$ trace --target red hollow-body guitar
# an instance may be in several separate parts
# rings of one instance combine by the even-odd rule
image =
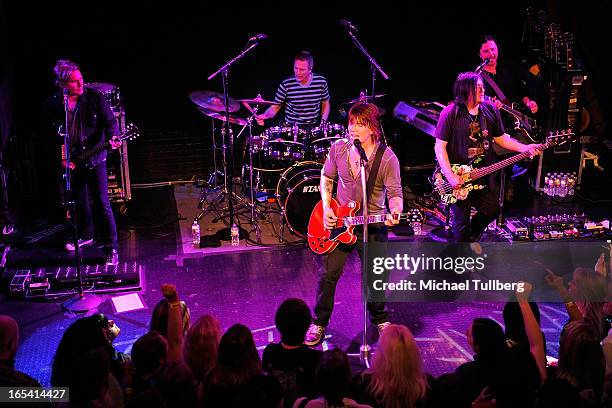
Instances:
[[[319,201],[313,210],[310,217],[308,228],[308,244],[313,251],[318,254],[325,254],[334,250],[340,243],[349,244],[355,244],[357,239],[354,230],[355,226],[364,224],[364,216],[355,216],[360,207],[359,203],[354,201],[350,201],[342,207],[335,199],[331,198],[331,207],[334,213],[337,217],[336,227],[330,230],[325,229],[323,219],[323,202]],[[405,219],[411,222],[422,222],[423,217],[419,210],[414,209],[407,213],[395,214],[392,216],[399,220]],[[385,222],[388,214],[368,215],[368,224]]]

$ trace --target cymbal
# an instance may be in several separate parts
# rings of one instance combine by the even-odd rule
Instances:
[[[273,101],[269,101],[265,100],[259,96],[257,98],[251,99],[239,99],[238,102],[240,102],[250,104],[269,105],[276,105],[281,104]]]
[[[366,95],[368,96],[362,94],[357,98],[352,99],[342,103],[347,105],[351,104],[354,104],[360,102],[371,102],[375,100],[383,97],[387,95],[385,94],[378,94],[373,96],[369,95]]]
[[[198,108],[199,111],[203,114],[212,118],[225,122],[226,118],[226,116],[221,113],[210,110],[209,110],[202,108]],[[237,124],[243,126],[247,124],[247,122],[245,119],[235,116],[229,115],[229,122],[235,124]]]
[[[225,99],[223,94],[215,92],[209,91],[193,91],[189,96],[192,102],[204,109],[217,112],[225,112]],[[229,113],[238,111],[240,107],[239,103],[230,97],[228,98],[228,102]]]

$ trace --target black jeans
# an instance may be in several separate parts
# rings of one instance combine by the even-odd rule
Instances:
[[[469,242],[478,237],[497,216],[500,210],[497,194],[487,187],[484,189],[471,191],[466,199],[451,205],[450,210],[453,217],[453,222],[451,227],[454,242]],[[475,207],[478,211],[470,221],[471,207]]]
[[[363,261],[363,232],[361,227],[356,227],[357,242],[353,245],[349,245],[341,244],[329,254],[323,256],[323,263],[317,291],[314,323],[318,325],[326,327],[329,323],[333,309],[336,286],[343,272],[343,268],[347,258],[356,247],[362,263]],[[388,321],[388,314],[385,309],[385,302],[368,302],[367,306],[370,316],[371,323],[377,324]],[[378,225],[370,225],[368,228],[368,242],[387,243],[387,231],[386,227]],[[368,281],[371,277],[371,273],[368,273]]]
[[[85,168],[77,168],[72,174],[72,187],[76,205],[77,217],[77,226],[79,234],[79,238],[84,239],[94,238],[100,241],[107,250],[118,247],[117,238],[117,232],[114,217],[108,195],[108,186],[106,162],[103,162],[91,169]],[[93,207],[90,207],[90,198]]]

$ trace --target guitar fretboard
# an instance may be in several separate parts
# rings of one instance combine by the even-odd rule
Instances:
[[[344,217],[344,223],[346,226],[363,225],[365,218],[364,216],[355,216],[351,217]],[[387,220],[387,214],[381,214],[377,215],[368,215],[368,224],[373,223],[381,223]],[[415,218],[415,219],[420,217],[420,213],[417,212],[411,213],[405,213],[394,215],[398,220]]]

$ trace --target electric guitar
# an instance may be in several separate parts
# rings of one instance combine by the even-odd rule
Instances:
[[[71,154],[70,162],[76,165],[76,167],[82,166],[85,162],[101,152],[111,147],[110,141],[106,141],[103,143],[99,144],[88,150],[82,152]],[[133,124],[131,123],[126,126],[126,130],[118,136],[118,141],[130,141],[135,139],[140,136],[139,129]],[[64,161],[66,156],[64,147],[62,144],[62,158]]]
[[[454,174],[461,176],[464,182],[464,184],[454,189],[444,176],[438,167],[433,176],[433,184],[434,190],[440,195],[442,203],[449,204],[453,204],[460,200],[465,200],[472,190],[484,189],[485,185],[474,183],[475,181],[524,159],[529,157],[529,152],[523,152],[515,155],[506,159],[485,167],[477,167],[485,160],[483,155],[475,157],[468,165],[454,164],[450,166]],[[574,134],[571,130],[554,133],[550,132],[545,143],[541,145],[543,150],[553,146],[560,145],[574,141]]]
[[[364,225],[364,216],[355,216],[360,207],[359,202],[351,201],[342,206],[332,197],[331,203],[331,207],[334,213],[337,217],[336,227],[330,230],[325,229],[323,219],[323,202],[319,201],[313,210],[310,217],[308,228],[308,243],[312,251],[318,254],[325,254],[334,250],[340,243],[349,244],[354,244],[357,238],[353,231],[356,225]],[[400,220],[405,219],[411,222],[423,222],[423,215],[418,209],[414,209],[406,213],[398,214],[393,214],[394,218]],[[368,224],[385,222],[388,214],[368,215]]]

